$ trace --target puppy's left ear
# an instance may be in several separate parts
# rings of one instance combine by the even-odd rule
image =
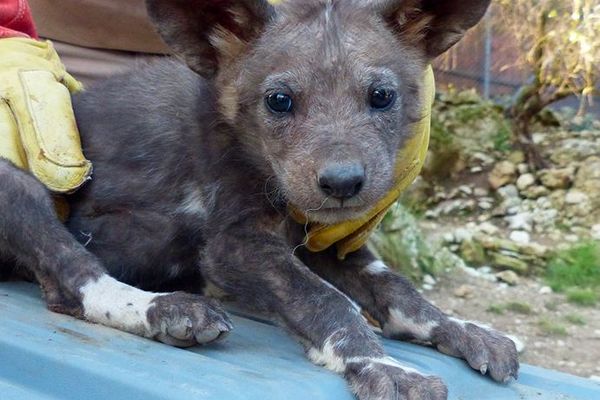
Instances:
[[[432,59],[443,53],[459,41],[470,28],[477,24],[484,15],[490,3],[490,0],[382,0],[378,2],[378,6],[384,17],[403,40],[415,42],[424,49],[426,55]]]

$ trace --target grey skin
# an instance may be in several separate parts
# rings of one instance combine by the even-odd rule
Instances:
[[[208,282],[252,309],[269,312],[306,347],[309,355],[329,350],[329,360],[315,358],[344,374],[359,399],[446,399],[448,390],[439,378],[419,374],[383,360],[385,351],[349,297],[378,321],[387,337],[428,341],[445,352],[465,359],[472,367],[502,382],[518,375],[518,361],[514,343],[496,331],[452,319],[422,298],[406,279],[389,270],[372,271],[373,256],[366,247],[340,261],[332,250],[312,254],[301,246],[304,228],[290,220],[286,208],[291,203],[316,221],[332,223],[359,216],[391,188],[395,155],[409,136],[411,123],[420,119],[420,79],[428,62],[457,42],[483,15],[490,1],[325,0],[287,1],[276,8],[260,0],[219,1],[147,0],[149,12],[163,38],[187,65],[169,60],[109,80],[73,99],[85,153],[95,166],[93,180],[68,199],[72,212],[65,226],[57,220],[49,193],[35,178],[0,159],[0,274],[25,276],[39,281],[50,310],[83,318],[88,315],[82,286],[99,281],[106,273],[129,285],[158,292],[146,314],[150,337],[182,347],[212,340],[231,330],[231,324],[218,303],[199,294]],[[361,181],[358,190],[326,190],[318,178],[340,165],[353,165]],[[396,91],[396,100],[388,110],[374,110],[370,105],[369,94],[379,86]],[[281,91],[293,98],[292,111],[278,114],[268,109],[264,97]],[[119,327],[107,311],[105,319],[91,320]],[[392,310],[406,321],[393,321]]]

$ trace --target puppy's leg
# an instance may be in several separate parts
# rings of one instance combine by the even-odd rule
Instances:
[[[204,298],[175,292],[164,294],[146,292],[124,284],[110,277],[97,259],[75,240],[57,218],[51,198],[42,184],[29,174],[18,169],[8,162],[0,159],[0,259],[16,261],[32,272],[40,284],[49,309],[66,314],[179,346],[184,346],[215,339],[230,328],[227,317],[216,303]]]
[[[214,236],[208,240],[205,256],[207,278],[226,292],[235,296],[240,303],[273,313],[288,330],[300,339],[312,361],[344,375],[360,399],[446,399],[447,393],[446,388],[439,378],[422,375],[386,356],[378,340],[351,300],[338,290],[314,274],[293,255],[291,247],[276,233],[265,228],[265,218],[254,218],[245,214],[238,223],[222,226],[222,219],[215,225]]]
[[[519,367],[517,353],[513,341],[495,330],[473,323],[449,317],[422,297],[407,279],[391,270],[365,247],[358,251],[347,256],[346,260],[340,262],[333,251],[318,253],[303,252],[303,257],[311,268],[359,303],[368,313],[378,321],[386,337],[409,339],[431,342],[442,352],[466,359],[470,366],[484,374],[488,372],[495,381],[506,381],[513,377],[517,377]]]

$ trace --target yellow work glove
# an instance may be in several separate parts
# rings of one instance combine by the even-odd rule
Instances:
[[[77,127],[73,113],[70,94],[82,90],[82,85],[67,73],[51,43],[24,38],[0,38],[0,157],[9,159],[17,166],[31,172],[51,191],[57,193],[68,193],[78,188],[89,178],[92,168],[91,163],[83,156]]]
[[[429,143],[430,131],[431,111],[435,93],[435,82],[432,68],[428,67],[425,72],[423,90],[423,108],[422,112],[423,118],[412,127],[412,137],[404,143],[403,148],[399,150],[396,161],[395,170],[395,185],[383,198],[378,201],[374,207],[358,219],[331,225],[313,223],[297,209],[290,207],[290,214],[298,222],[304,224],[308,222],[309,226],[305,242],[307,249],[314,252],[323,251],[336,243],[338,258],[344,259],[346,255],[359,249],[366,243],[370,235],[378,225],[392,205],[397,201],[401,194],[414,180],[419,174],[426,158]]]

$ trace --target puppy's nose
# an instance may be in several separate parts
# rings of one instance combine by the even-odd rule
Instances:
[[[362,188],[365,180],[365,171],[363,166],[357,163],[335,163],[327,166],[319,173],[318,180],[321,189],[327,196],[331,196],[340,199],[348,199],[357,195]]]

